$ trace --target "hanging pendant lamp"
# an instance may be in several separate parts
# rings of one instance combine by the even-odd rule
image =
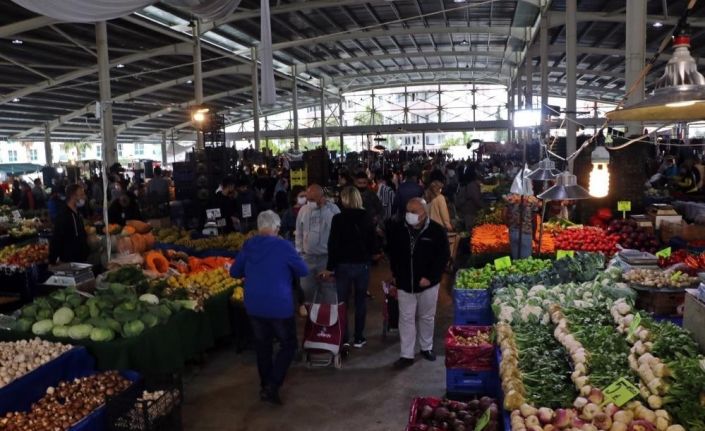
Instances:
[[[674,52],[665,69],[664,75],[656,82],[652,94],[643,101],[629,107],[608,112],[606,116],[613,121],[692,121],[705,119],[705,79],[702,74],[698,72],[697,65],[690,52],[690,46],[691,38],[688,24],[683,24],[673,39]]]
[[[556,184],[536,197],[545,200],[578,200],[591,198],[589,192],[581,186],[577,184],[577,177],[569,172],[567,171],[559,174],[556,178]]]
[[[555,179],[560,172],[555,167],[555,162],[548,158],[546,158],[540,161],[539,161],[537,169],[528,174],[527,178],[537,181],[550,181]]]

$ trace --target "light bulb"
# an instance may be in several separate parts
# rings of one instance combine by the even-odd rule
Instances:
[[[609,191],[609,172],[607,167],[607,163],[593,163],[593,168],[589,175],[589,194],[594,197],[601,198],[607,196]]]
[[[198,111],[194,113],[193,117],[193,121],[198,122],[202,122],[205,120],[205,116],[203,112],[199,111]]]

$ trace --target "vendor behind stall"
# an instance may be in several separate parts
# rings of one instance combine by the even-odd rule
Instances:
[[[141,213],[135,197],[131,192],[123,194],[109,206],[108,213],[108,219],[109,223],[122,225],[124,226],[127,220],[141,220]]]
[[[86,197],[85,192],[82,186],[78,184],[72,184],[66,187],[66,204],[58,213],[54,227],[49,249],[49,263],[54,265],[57,261],[64,262],[85,262],[89,252],[87,241],[87,236],[82,219],[77,210],[85,204]]]

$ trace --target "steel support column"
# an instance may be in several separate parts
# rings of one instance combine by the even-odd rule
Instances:
[[[567,122],[566,127],[566,151],[568,157],[576,151],[577,133],[576,121],[577,73],[577,21],[576,17],[577,11],[577,0],[566,0],[566,23],[565,27],[566,37],[566,61],[567,65],[566,69],[566,118]],[[573,164],[572,159],[567,168],[572,172]]]
[[[254,129],[254,138],[255,150],[260,150],[260,134],[259,111],[259,89],[258,74],[257,51],[255,47],[251,48],[252,68],[252,105]]]
[[[342,88],[339,92],[339,126],[341,127],[340,138],[340,153],[341,159],[345,155],[344,148],[344,133],[342,132],[342,128],[344,125],[344,99],[342,93]]]
[[[322,77],[320,80],[320,105],[321,127],[321,134],[322,148],[327,148],[327,141],[326,118],[326,112],[325,105],[326,107],[325,92],[325,85],[324,80]]]
[[[292,74],[293,78],[292,87],[292,105],[293,115],[294,145],[294,149],[299,150],[299,128],[298,105],[298,80],[297,73],[295,64],[292,67]]]
[[[541,98],[542,126],[542,130],[544,134],[548,134],[549,131],[547,126],[548,116],[542,113],[549,113],[547,109],[549,90],[548,86],[549,82],[548,79],[549,57],[548,52],[549,42],[548,29],[550,24],[548,21],[548,14],[544,14],[541,19],[540,28],[540,60]]]
[[[165,130],[161,132],[161,160],[162,166],[166,166],[167,162],[167,137],[166,132]]]
[[[513,122],[515,109],[515,105],[514,98],[515,100],[514,89],[514,81],[510,78],[507,88],[507,98],[508,118],[509,122],[508,137],[508,142],[514,142],[514,131]]]
[[[426,147],[426,133],[424,132],[422,132],[422,151],[424,151],[425,153]]]
[[[201,106],[203,102],[203,89],[202,66],[201,48],[200,29],[200,19],[195,19],[192,26],[193,42],[193,71],[194,77],[193,81],[194,89],[194,97],[196,106]],[[196,131],[196,149],[204,149],[204,136],[202,131]]]
[[[525,97],[525,109],[533,109],[533,53],[531,48],[527,48],[527,55],[525,59],[525,65],[524,69],[525,81],[524,93]]]
[[[625,104],[626,107],[630,106],[643,100],[644,96],[645,87],[643,78],[637,83],[640,78],[641,72],[645,64],[646,34],[646,27],[647,7],[646,2],[639,0],[627,0],[626,7],[626,33],[625,56],[625,72],[626,84],[625,88],[629,91],[633,86],[636,86],[628,98]],[[642,123],[638,122],[628,122],[625,124],[626,132],[626,136],[635,135],[640,135],[642,130]]]
[[[96,40],[98,59],[98,71],[99,83],[100,105],[101,127],[103,159],[107,169],[117,162],[117,150],[113,122],[110,77],[110,70],[108,46],[107,25],[105,21],[96,24]]]
[[[53,162],[52,150],[51,143],[51,130],[49,126],[49,123],[45,123],[44,128],[44,142],[45,160],[46,160],[45,164],[48,166],[52,166]]]

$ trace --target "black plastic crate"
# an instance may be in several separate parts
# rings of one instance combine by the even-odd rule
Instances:
[[[147,376],[122,393],[108,399],[106,403],[106,423],[108,431],[182,431],[181,407],[183,402],[183,383],[180,375],[176,374],[160,376]],[[164,391],[156,400],[144,400],[140,399],[145,390],[151,392]]]

